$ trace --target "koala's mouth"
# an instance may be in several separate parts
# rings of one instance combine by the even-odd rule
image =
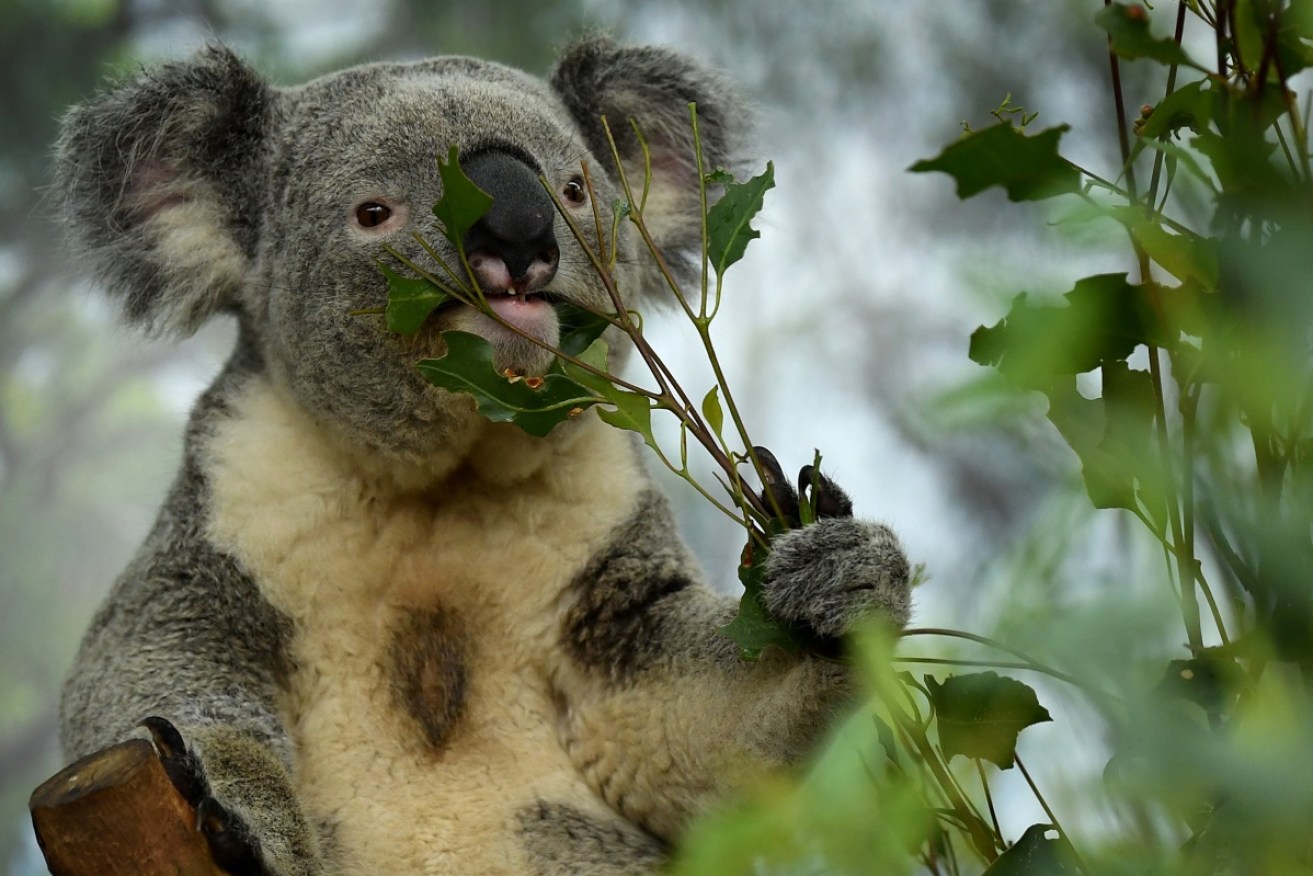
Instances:
[[[467,304],[462,304],[449,311],[439,324],[439,329],[465,331],[481,336],[492,344],[498,367],[531,373],[546,367],[553,355],[543,347],[554,347],[559,343],[561,321],[553,304],[564,300],[546,289],[524,294],[507,290],[485,290],[483,294],[487,310]]]
[[[562,332],[562,319],[554,305],[569,303],[569,299],[548,289],[526,292],[504,289],[483,289],[482,294],[484,301],[478,305],[454,300],[434,312],[430,332],[423,335],[437,345],[430,350],[427,346],[416,349],[421,355],[442,357],[447,349],[438,340],[442,332],[454,330],[471,333],[482,337],[492,345],[497,370],[511,369],[524,374],[539,374],[549,367],[554,357],[550,349],[559,345]]]
[[[497,302],[505,302],[509,307],[516,302],[524,304],[542,301],[550,305],[565,303],[566,299],[550,290],[542,290],[521,293],[513,289],[501,289],[499,290],[484,290],[484,295],[490,306]]]
[[[519,294],[511,289],[484,294],[490,311],[510,326],[542,341],[554,343],[559,321],[547,290]]]

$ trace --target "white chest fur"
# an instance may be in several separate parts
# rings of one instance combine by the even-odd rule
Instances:
[[[468,460],[443,481],[420,493],[403,493],[370,479],[300,411],[263,383],[253,382],[208,445],[208,471],[212,492],[211,538],[243,563],[269,601],[292,620],[294,670],[284,712],[297,749],[298,784],[313,816],[332,823],[348,872],[516,872],[524,866],[509,831],[515,810],[542,796],[594,810],[599,806],[562,751],[548,678],[559,655],[557,632],[567,585],[612,529],[631,513],[644,480],[628,438],[590,417],[546,439],[530,439],[511,427],[489,427]],[[427,745],[414,719],[400,703],[395,675],[397,631],[418,614],[438,610],[458,627],[465,673],[458,716],[441,746]]]

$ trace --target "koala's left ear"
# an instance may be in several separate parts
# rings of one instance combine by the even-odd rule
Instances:
[[[605,115],[629,180],[637,193],[643,182],[644,154],[628,120],[636,119],[650,152],[651,188],[644,218],[665,255],[676,261],[698,253],[700,233],[697,167],[688,105],[695,102],[705,171],[710,172],[720,167],[732,169],[739,159],[749,121],[744,102],[725,77],[677,53],[655,47],[626,47],[596,36],[566,48],[550,81],[585,137],[591,152],[610,167],[611,150],[601,119]]]
[[[122,299],[124,319],[156,333],[191,334],[214,312],[233,307],[255,248],[262,207],[267,201],[265,171],[273,91],[229,50],[218,45],[204,50],[190,60],[167,64],[120,85],[71,110],[64,118],[62,135],[56,147],[56,188],[62,199],[63,218],[75,243],[93,260],[111,295]]]

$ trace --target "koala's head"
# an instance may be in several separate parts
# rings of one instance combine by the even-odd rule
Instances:
[[[439,331],[458,327],[491,340],[500,366],[530,372],[547,367],[547,353],[463,304],[440,311],[416,338],[388,334],[375,312],[386,303],[387,284],[377,266],[387,244],[423,264],[433,265],[413,236],[418,232],[452,264],[459,263],[430,209],[442,194],[437,158],[457,146],[464,172],[495,198],[491,211],[464,241],[477,277],[502,317],[550,343],[558,336],[554,300],[610,309],[604,288],[540,181],[544,177],[582,228],[594,233],[593,207],[581,180],[581,162],[587,161],[608,232],[613,201],[622,197],[601,117],[607,118],[632,185],[642,185],[645,163],[652,169],[645,219],[669,262],[677,269],[694,255],[699,242],[698,181],[687,104],[698,104],[699,130],[707,168],[731,162],[744,126],[740,103],[721,78],[673,52],[590,39],[565,50],[548,82],[497,64],[457,57],[352,68],[291,89],[271,86],[224,48],[209,48],[189,61],[164,65],[69,112],[57,150],[57,181],[66,220],[130,322],[154,332],[186,336],[217,312],[231,313],[277,386],[319,422],[363,449],[406,458],[418,458],[468,425],[470,405],[424,383],[412,365],[435,351]],[[620,243],[620,284],[634,306],[663,286],[645,250],[628,234]],[[627,123],[632,116],[643,130],[648,157]]]

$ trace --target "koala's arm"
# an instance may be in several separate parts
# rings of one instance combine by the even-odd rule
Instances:
[[[817,658],[801,658],[771,648],[756,662],[742,661],[736,644],[716,631],[736,613],[738,600],[711,592],[700,580],[695,564],[678,538],[665,499],[648,492],[633,518],[614,533],[610,547],[596,556],[574,582],[575,602],[562,627],[569,662],[555,681],[565,699],[564,740],[576,764],[603,797],[625,815],[660,836],[672,838],[693,814],[731,793],[763,766],[789,764],[804,756],[852,695],[849,669]],[[763,594],[772,610],[825,636],[843,635],[862,617],[881,612],[898,626],[906,622],[909,608],[908,564],[892,534],[882,526],[849,519],[831,519],[779,537]]]
[[[234,562],[208,544],[200,530],[194,488],[185,471],[149,540],[118,582],[84,640],[62,694],[62,732],[67,756],[78,757],[149,730],[172,780],[199,810],[201,825],[216,860],[234,874],[266,876],[309,876],[320,872],[316,838],[297,801],[291,779],[291,743],[277,715],[275,700],[284,665],[286,624]]]

